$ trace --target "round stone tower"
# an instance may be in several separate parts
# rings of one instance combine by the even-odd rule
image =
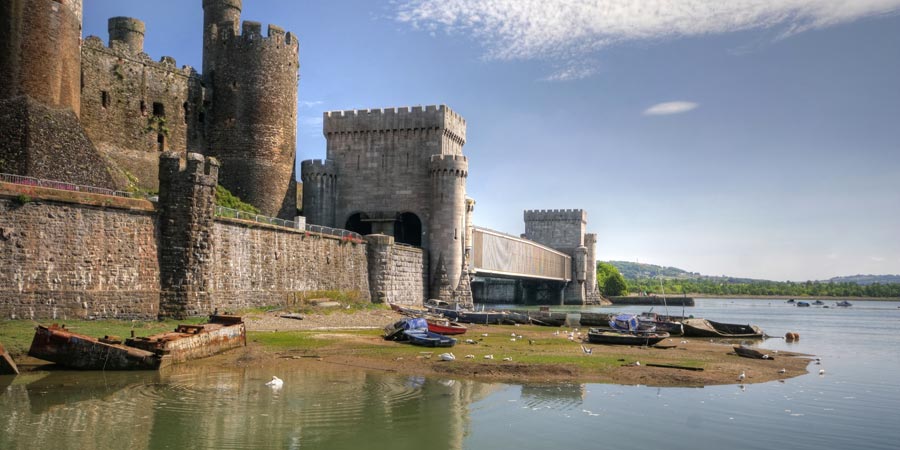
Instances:
[[[298,56],[298,42],[295,36],[273,25],[269,25],[267,36],[263,36],[259,22],[244,21],[241,34],[235,32],[236,22],[230,20],[206,27],[204,54],[204,74],[206,86],[211,92],[211,100],[207,113],[207,155],[216,157],[220,162],[219,183],[243,200],[257,207],[265,215],[293,219],[296,213],[296,190],[295,171],[297,94],[299,65]],[[205,0],[205,22],[219,16],[239,13],[240,1]]]
[[[124,45],[128,48],[130,53],[135,54],[143,52],[144,39],[145,35],[145,24],[140,20],[127,17],[113,17],[108,20],[109,46],[112,47],[117,44]]]
[[[301,162],[301,178],[303,182],[303,213],[308,223],[326,226],[335,227],[335,213],[337,170],[335,162],[331,160],[306,160]]]
[[[80,112],[80,97],[82,0],[7,0],[0,3],[0,71],[5,79],[0,85],[0,100],[25,95],[47,106],[71,109],[77,116]]]
[[[434,285],[441,279],[435,276],[445,269],[450,290],[458,289],[463,268],[466,225],[466,181],[468,170],[467,157],[460,155],[433,155],[430,160],[432,208],[429,223],[430,260],[433,284],[432,295],[438,297],[435,292],[443,287]]]
[[[203,37],[203,47],[202,66],[203,74],[209,74],[214,68],[212,65],[214,60],[213,56],[215,52],[213,47],[213,43],[218,33],[218,27],[223,23],[231,29],[231,34],[237,34],[237,26],[240,21],[242,6],[242,0],[203,0],[202,5],[204,14]]]

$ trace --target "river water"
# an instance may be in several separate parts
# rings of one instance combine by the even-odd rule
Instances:
[[[237,369],[186,364],[160,373],[40,372],[0,378],[0,449],[69,448],[104,449],[210,448],[427,449],[692,449],[899,449],[900,439],[900,303],[856,301],[851,308],[819,307],[799,308],[780,300],[731,300],[701,299],[686,314],[720,321],[757,324],[773,336],[795,331],[802,337],[796,344],[769,338],[761,347],[813,354],[821,359],[821,365],[810,365],[810,374],[780,382],[688,388],[586,384],[517,385],[407,376],[331,366],[299,370],[278,365]],[[265,384],[274,374],[284,379],[284,386],[276,391]],[[607,312],[640,312],[644,307],[589,309]],[[681,307],[669,311],[680,314]]]

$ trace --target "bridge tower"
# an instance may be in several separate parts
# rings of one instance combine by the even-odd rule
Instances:
[[[588,277],[588,272],[594,272],[595,261],[588,261],[588,255],[592,253],[585,244],[586,214],[582,209],[565,209],[561,210],[529,210],[524,212],[525,232],[527,238],[572,256],[572,280],[565,288],[563,294],[563,304],[584,304],[588,296],[585,288]]]
[[[208,111],[206,155],[217,157],[220,163],[219,183],[243,200],[259,208],[263,214],[291,219],[296,215],[296,185],[294,168],[296,147],[296,124],[299,63],[298,57],[299,45],[295,36],[274,25],[269,25],[267,35],[263,37],[261,23],[244,20],[241,33],[237,32],[241,0],[204,0],[204,46],[203,65],[206,87],[212,93]]]
[[[335,209],[337,173],[337,167],[333,160],[306,160],[301,162],[301,175],[303,182],[303,213],[308,223],[331,227],[335,227]]]
[[[468,161],[464,155],[432,155],[430,169],[432,182],[431,186],[432,206],[431,225],[429,229],[429,241],[432,248],[432,283],[431,296],[444,300],[456,300],[457,291],[461,289],[459,294],[468,295],[469,301],[464,303],[471,303],[471,294],[469,285],[462,286],[460,282],[464,269],[466,226],[466,180],[468,173]],[[442,286],[441,272],[446,272],[447,286]]]

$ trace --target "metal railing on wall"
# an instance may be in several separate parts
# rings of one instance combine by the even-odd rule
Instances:
[[[227,218],[233,218],[289,228],[307,232],[338,237],[346,241],[351,241],[355,243],[363,243],[363,238],[360,234],[347,230],[334,228],[311,224],[299,224],[296,222],[268,216],[246,212],[220,206],[216,206],[216,216]]]
[[[40,187],[67,191],[91,193],[96,194],[128,198],[136,197],[131,192],[118,191],[97,187],[80,185],[64,182],[11,174],[0,173],[0,181],[15,184]]]

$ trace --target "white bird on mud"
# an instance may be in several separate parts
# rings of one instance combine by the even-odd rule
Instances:
[[[777,372],[780,374],[782,374],[786,373],[786,369],[784,368],[783,368]]]
[[[467,344],[477,344],[477,342],[471,339],[466,339],[465,342]]]
[[[511,337],[516,337],[516,333],[512,332],[514,333],[511,333]]]
[[[744,372],[742,370],[742,373],[738,376],[738,380],[741,381],[743,381],[744,380],[746,376]]]
[[[593,348],[588,348],[583,345],[581,345],[581,348],[585,354],[591,355],[592,353]]]
[[[454,354],[452,353],[443,353],[439,355],[439,358],[443,361],[454,361],[456,358]]]
[[[510,357],[507,357],[503,358],[503,361],[512,361],[512,358]]]
[[[820,369],[819,371],[819,375],[823,375],[825,374],[825,370],[824,369]]]
[[[271,380],[265,384],[268,386],[270,386],[275,389],[281,388],[283,385],[283,380],[277,377],[278,376],[273,376]]]
[[[469,354],[465,356],[465,358],[470,359],[476,358],[475,357],[475,356],[471,354]]]
[[[492,359],[490,360],[494,359],[494,356],[491,354],[489,354],[484,356],[484,359]]]
[[[488,333],[484,333],[480,336],[484,337],[488,337]]]

